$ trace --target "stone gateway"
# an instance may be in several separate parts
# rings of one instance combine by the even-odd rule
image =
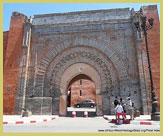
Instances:
[[[28,19],[23,13],[13,12],[11,19],[10,28],[9,32],[4,32],[4,114],[21,114],[23,108],[29,109],[33,114],[42,115],[55,115],[66,116],[67,112],[68,98],[68,92],[74,81],[83,80],[89,80],[88,87],[91,92],[91,82],[94,86],[94,94],[91,98],[95,100],[96,104],[96,115],[100,116],[108,114],[114,114],[114,107],[113,103],[115,96],[121,97],[125,100],[130,95],[135,107],[139,110],[141,114],[150,114],[151,110],[149,78],[147,66],[148,66],[143,36],[143,33],[137,31],[134,25],[134,20],[139,18],[141,13],[155,18],[155,22],[153,30],[156,34],[157,41],[148,41],[151,49],[154,45],[156,50],[159,50],[159,22],[157,8],[155,5],[142,7],[140,11],[135,11],[128,8],[120,9],[98,10],[65,13],[61,13],[37,15]],[[152,77],[154,77],[154,82],[158,82],[159,68],[158,62],[154,62],[155,58],[159,59],[159,51],[158,54],[151,54],[152,65],[157,65],[157,67],[153,67],[153,74],[158,73]],[[83,89],[81,89],[79,95],[86,98],[93,93]],[[157,83],[156,86],[157,95],[159,98],[159,87]],[[87,92],[87,95],[83,95]]]

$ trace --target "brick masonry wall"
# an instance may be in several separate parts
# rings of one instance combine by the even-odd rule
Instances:
[[[152,5],[150,6],[143,6],[142,9],[143,15],[144,13],[147,17],[147,19],[151,17],[152,18],[154,18],[154,24],[152,29],[147,31],[148,35],[148,40],[149,50],[151,62],[152,74],[154,85],[154,86],[156,93],[157,99],[158,97],[159,106],[160,108],[160,23],[158,13],[157,7],[156,5]],[[143,44],[142,42],[144,48],[143,48],[145,55],[146,53],[145,40],[143,40]],[[149,95],[150,93],[151,88],[150,85],[150,80],[148,80],[148,81]],[[146,73],[148,73],[149,73],[148,66],[147,66],[145,70]],[[147,74],[148,75],[150,74]]]
[[[75,82],[71,85],[71,106],[73,107],[75,103],[88,99],[91,99],[95,101],[96,97],[95,85],[94,84],[92,81],[83,79],[82,82],[81,86],[80,84],[80,80],[79,80]],[[81,97],[80,94],[80,89],[82,92]]]
[[[4,47],[8,47],[5,49],[6,51],[4,58],[5,61],[4,66],[3,91],[3,106],[4,114],[14,114],[15,102],[16,91],[18,86],[19,68],[19,60],[21,56],[22,52],[22,43],[23,37],[24,21],[26,18],[26,16],[22,15],[13,14],[11,18],[10,27],[10,29],[8,35],[8,39],[6,39],[8,41],[4,42]],[[4,40],[5,41],[5,38]]]
[[[56,103],[54,110],[59,109],[59,105],[60,85],[58,80],[61,79],[62,73],[68,66],[74,63],[85,62],[94,65],[100,74],[102,81],[102,93],[103,109],[104,113],[109,114],[115,112],[110,112],[111,106],[112,99],[111,95],[119,95],[125,98],[130,93],[137,107],[141,108],[141,99],[139,90],[139,82],[136,62],[135,40],[133,43],[133,30],[129,14],[125,14],[124,19],[118,20],[116,24],[111,18],[112,23],[94,24],[90,24],[87,22],[81,26],[76,25],[72,26],[60,26],[56,27],[42,26],[37,25],[39,19],[34,19],[35,21],[32,28],[31,57],[27,90],[27,107],[35,103],[38,109],[32,108],[36,111],[35,114],[40,114],[40,109],[47,111],[47,105],[44,106],[44,103],[51,105],[51,102]],[[22,44],[24,28],[24,21],[26,20],[26,16],[19,14],[14,14],[11,18],[10,29],[8,33],[4,32],[4,90],[3,88],[4,96],[4,114],[14,114],[16,92],[20,93],[24,90],[22,88],[18,89],[19,86],[23,86],[23,82],[19,83],[20,76],[19,72],[20,66],[20,61],[26,53],[25,50],[28,48],[22,48]],[[148,32],[148,37],[153,74],[155,89],[157,92],[157,96],[159,99],[160,89],[160,62],[159,64],[160,58],[159,50],[160,52],[159,28],[160,30],[157,8],[156,6],[146,6],[142,8],[144,14],[155,18],[154,28]],[[77,45],[86,45],[88,49],[82,53],[81,52],[81,48]],[[73,50],[79,58],[71,58],[71,54],[69,52]],[[130,13],[127,9],[120,11],[115,11],[124,15],[125,12]],[[108,84],[112,84],[112,92],[110,95],[110,88],[107,88]],[[55,74],[55,84],[50,82],[54,78],[50,76]],[[49,66],[49,69],[45,66],[54,63],[56,67]],[[45,96],[43,101],[39,98],[41,94]],[[57,54],[61,59],[50,59],[55,57]],[[54,94],[50,92],[49,88],[55,90]],[[109,17],[113,17],[116,15],[111,12]],[[144,46],[143,53],[146,55],[144,43],[141,44]],[[94,57],[97,56],[96,50],[99,51],[98,59]],[[51,95],[57,96],[56,98],[51,100]],[[44,72],[47,77],[44,83]],[[40,93],[42,89],[44,89],[44,94]],[[146,65],[145,72],[148,73]],[[48,86],[43,86],[45,82]],[[33,94],[35,98],[30,98]],[[95,51],[89,49],[95,48]],[[49,22],[49,18],[47,18],[47,22]],[[107,60],[108,56],[111,60]],[[57,68],[61,63],[61,67]],[[93,94],[91,98],[94,100]],[[110,64],[113,63],[115,67]],[[80,54],[83,56],[80,58]],[[54,72],[58,70],[60,72]],[[35,74],[38,74],[35,78]],[[120,80],[120,83],[116,82]],[[91,91],[92,95],[93,91]],[[51,109],[50,105],[49,109]]]

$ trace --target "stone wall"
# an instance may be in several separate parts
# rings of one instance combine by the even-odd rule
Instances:
[[[135,105],[139,110],[141,108],[140,97],[140,91],[138,81],[138,71],[136,61],[136,52],[134,38],[133,39],[134,33],[132,26],[131,13],[129,9],[117,9],[115,10],[93,11],[88,12],[74,13],[59,14],[41,15],[35,16],[33,20],[31,48],[31,59],[29,75],[30,75],[28,84],[27,97],[33,95],[36,97],[54,97],[54,102],[59,104],[60,89],[62,76],[64,71],[73,64],[78,63],[86,63],[92,66],[99,72],[102,83],[101,88],[102,101],[103,105],[103,114],[114,114],[114,109],[111,104],[112,99],[115,95],[125,98],[130,94],[134,101]],[[58,108],[54,106],[55,108],[54,112],[57,113]],[[55,18],[59,18],[56,23]],[[95,18],[96,15],[100,18]],[[75,16],[77,18],[72,18]],[[30,81],[34,80],[34,82]]]
[[[22,109],[24,90],[25,71],[27,70],[27,83],[25,97],[25,107],[32,110],[33,114],[60,114],[65,115],[65,109],[61,109],[61,107],[66,108],[66,103],[62,103],[63,101],[67,101],[67,92],[69,83],[73,78],[79,74],[91,75],[96,83],[96,103],[98,103],[97,110],[98,115],[107,114],[114,114],[114,108],[112,104],[116,95],[125,99],[130,95],[135,105],[141,112],[141,114],[149,114],[150,109],[149,94],[148,90],[149,84],[149,78],[147,66],[146,55],[143,40],[137,40],[136,33],[133,22],[132,11],[127,8],[125,9],[100,10],[66,13],[35,15],[32,23],[32,27],[26,23],[27,17],[20,13],[14,12],[11,19],[10,28],[9,32],[4,33],[4,114],[20,114]],[[159,98],[159,82],[160,80],[159,75],[160,71],[159,61],[160,57],[158,52],[160,48],[159,44],[159,23],[158,14],[156,6],[146,6],[142,8],[143,13],[147,15],[155,18],[155,23],[153,28],[148,33],[152,67],[155,88]],[[30,63],[28,68],[26,70],[27,51],[28,47],[23,40],[27,37],[26,29],[30,27],[32,28],[32,32],[30,46],[30,53],[29,57]],[[64,77],[67,80],[63,80],[64,73],[67,69],[73,71],[71,77]],[[82,64],[91,67],[92,71],[83,71]],[[81,68],[73,68],[73,64],[80,64]],[[93,73],[98,73],[97,75]]]

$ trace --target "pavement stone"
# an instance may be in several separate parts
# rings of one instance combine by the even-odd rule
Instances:
[[[149,115],[140,115],[140,117],[133,118],[135,119],[133,120],[129,120],[130,116],[129,118],[129,115],[127,115],[126,120],[120,120],[120,123],[123,124],[128,124],[143,125],[160,125],[160,121],[153,121],[151,120],[151,116]],[[115,118],[115,116],[110,116],[104,115],[104,119],[108,120],[109,122],[116,123],[117,121]]]
[[[4,125],[11,124],[30,124],[42,122],[46,122],[49,121],[54,120],[59,116],[55,116],[41,115],[43,116],[37,115],[33,115],[29,117],[23,117],[19,115],[3,115],[3,123]]]
[[[22,117],[18,115],[3,115],[3,123],[4,125],[11,124],[31,124],[35,123],[51,121],[52,120],[54,120],[59,117],[56,115],[33,115],[29,117]],[[136,117],[135,119],[130,121],[129,118],[130,118],[128,114],[127,116],[127,120],[121,120],[120,123],[123,124],[127,124],[144,125],[160,125],[160,121],[153,121],[150,119],[150,115],[140,115],[140,117]],[[117,122],[114,115],[105,115],[102,117],[112,123],[116,123]]]

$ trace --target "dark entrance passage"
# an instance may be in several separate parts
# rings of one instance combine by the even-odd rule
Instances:
[[[71,107],[71,86],[68,90],[67,97],[67,107]]]

